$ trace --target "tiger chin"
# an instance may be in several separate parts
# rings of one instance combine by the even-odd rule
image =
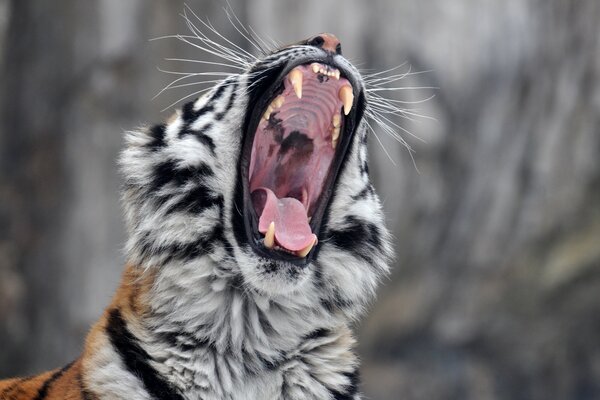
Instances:
[[[128,133],[120,161],[124,177],[123,200],[128,231],[127,261],[122,281],[110,305],[88,334],[82,355],[66,367],[37,376],[0,381],[0,399],[201,399],[205,400],[278,399],[358,399],[358,362],[349,325],[359,317],[373,297],[379,279],[388,272],[392,252],[379,201],[368,176],[365,82],[356,68],[343,57],[339,41],[332,34],[322,34],[272,52],[250,63],[242,73],[230,75],[197,100],[185,104],[169,122]]]

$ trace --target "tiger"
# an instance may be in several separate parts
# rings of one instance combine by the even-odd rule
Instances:
[[[373,299],[379,282],[389,273],[394,251],[380,201],[370,180],[367,158],[368,121],[365,115],[370,98],[360,71],[342,55],[341,43],[333,34],[323,33],[290,45],[282,46],[249,62],[239,73],[229,74],[196,99],[186,103],[166,122],[127,132],[119,161],[123,178],[122,199],[127,234],[125,267],[121,282],[109,306],[89,331],[81,356],[65,367],[31,377],[0,381],[0,399],[138,400],[155,399],[240,400],[244,399],[329,400],[361,399],[356,343],[351,328]]]

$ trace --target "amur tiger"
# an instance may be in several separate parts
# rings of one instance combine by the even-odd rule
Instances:
[[[349,327],[372,299],[379,279],[388,272],[392,251],[378,197],[370,182],[367,162],[368,110],[369,93],[362,75],[342,54],[341,44],[334,35],[324,33],[245,62],[241,73],[229,75],[196,100],[185,104],[169,122],[128,133],[120,161],[124,178],[123,199],[128,232],[125,274],[111,303],[89,333],[81,356],[66,367],[31,377],[0,381],[0,399],[126,399],[200,399],[204,400],[283,399],[358,399],[358,361],[353,349],[355,342]]]

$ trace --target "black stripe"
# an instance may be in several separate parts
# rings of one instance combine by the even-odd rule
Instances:
[[[187,352],[196,350],[200,348],[206,347],[211,344],[208,339],[200,340],[194,338],[190,335],[183,332],[165,332],[161,334],[161,338],[165,341],[171,346],[176,348],[182,351]]]
[[[152,150],[155,151],[165,146],[164,138],[165,138],[166,127],[163,123],[152,127],[148,132],[148,135],[153,139],[146,146]]]
[[[360,174],[365,176],[369,176],[369,169],[368,164],[365,160],[359,167]]]
[[[169,262],[173,260],[187,261],[205,255],[214,250],[215,247],[220,243],[224,245],[224,241],[223,226],[217,225],[208,237],[204,236],[193,242],[189,243],[166,246],[157,249],[155,253],[162,254],[169,254],[165,261],[165,262]]]
[[[216,206],[223,207],[224,201],[222,195],[214,196],[206,186],[202,185],[198,185],[198,186],[186,193],[181,200],[169,207],[166,211],[167,215],[175,212],[184,211],[189,212],[194,214],[198,214],[211,207]]]
[[[329,330],[325,328],[320,328],[305,336],[305,340],[313,340],[328,336],[330,334],[330,330]]]
[[[337,247],[351,252],[358,257],[362,258],[369,262],[373,261],[365,251],[367,246],[370,247],[371,252],[381,247],[381,236],[379,228],[374,224],[363,221],[356,217],[352,216],[347,216],[344,221],[350,225],[340,230],[332,230],[330,233],[330,242]]]
[[[5,396],[10,392],[14,390],[14,389],[25,381],[25,379],[21,378],[19,379],[18,379],[12,384],[8,386],[1,392],[0,393],[0,399],[4,399],[6,398]]]
[[[237,81],[232,84],[231,94],[227,103],[224,109],[220,112],[215,115],[215,119],[218,121],[222,119],[225,115],[232,107],[237,95]]]
[[[33,400],[41,400],[46,398],[49,390],[52,384],[58,379],[72,366],[75,361],[73,361],[66,366],[52,374],[43,384],[38,391],[37,396]]]
[[[183,400],[183,397],[167,382],[161,377],[155,369],[150,366],[149,362],[151,358],[147,352],[142,348],[135,337],[128,329],[119,309],[114,309],[109,312],[108,322],[106,331],[113,346],[128,370],[134,375],[139,377],[148,393],[154,398],[159,399],[168,399]]]
[[[195,112],[194,107],[195,101],[186,103],[183,107],[182,111],[182,118],[186,124],[192,123],[195,120],[204,114],[210,112],[214,110],[214,106],[211,104],[207,104],[203,107],[196,111]],[[181,132],[180,135],[181,137]]]
[[[205,105],[197,111],[194,110],[194,106],[196,102],[196,100],[186,103],[183,107],[182,119],[187,123],[190,123],[198,118],[204,114],[208,112],[214,111],[214,102],[218,100],[223,94],[225,90],[228,86],[230,84],[230,80],[226,79],[217,88],[211,97],[207,101]]]
[[[343,392],[339,391],[331,390],[330,392],[334,400],[353,400],[355,395],[358,393],[359,379],[359,374],[357,369],[351,373],[344,374],[350,381],[348,385],[344,388]]]
[[[365,199],[369,195],[374,195],[375,193],[373,186],[371,184],[367,184],[358,194],[352,196],[352,199],[356,201],[357,200]]]
[[[179,187],[196,177],[206,177],[214,175],[213,171],[206,163],[201,163],[196,166],[190,166],[183,168],[178,168],[176,160],[167,160],[154,167],[152,182],[150,186],[150,191],[156,191],[160,189],[165,185],[172,182]]]
[[[192,135],[196,137],[199,141],[210,149],[212,155],[216,154],[215,152],[216,146],[213,139],[201,131],[199,130],[193,130],[186,126],[182,128],[179,134],[180,138],[186,135]],[[207,124],[206,128],[208,129],[212,127],[212,124]]]
[[[208,101],[208,102],[212,103],[215,101],[219,100],[230,83],[230,79],[225,79],[218,87],[214,93]]]

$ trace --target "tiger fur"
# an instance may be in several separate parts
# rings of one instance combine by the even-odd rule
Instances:
[[[125,399],[129,400],[166,399],[240,400],[245,399],[327,400],[360,399],[358,384],[358,360],[353,350],[355,343],[349,325],[359,317],[373,297],[379,279],[387,273],[392,251],[379,200],[369,180],[367,160],[367,128],[364,116],[367,99],[362,75],[337,50],[324,47],[319,41],[308,40],[272,52],[252,64],[244,73],[230,75],[201,97],[184,105],[170,122],[128,133],[120,162],[124,177],[123,200],[128,231],[127,265],[119,287],[109,307],[88,334],[82,356],[64,368],[28,378],[0,381],[0,399]],[[318,61],[342,69],[354,86],[353,116],[355,123],[323,220],[313,257],[304,265],[269,258],[256,252],[249,244],[244,230],[240,160],[251,111],[264,91],[268,76],[280,75],[293,66]]]

